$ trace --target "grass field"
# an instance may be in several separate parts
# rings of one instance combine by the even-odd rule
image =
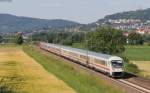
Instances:
[[[21,50],[21,48],[0,48],[0,93],[76,93],[72,88],[68,87],[68,85],[61,80],[57,78],[52,74],[48,73],[44,68],[30,57]]]
[[[126,49],[125,54],[130,60],[139,61],[150,61],[150,46],[127,46]]]
[[[32,49],[28,47],[24,47],[24,51],[32,57],[44,67],[48,72],[52,73],[60,79],[64,81],[70,86],[78,92],[76,93],[122,93],[122,91],[121,90],[117,88],[113,85],[100,79],[101,78],[94,75],[95,74],[90,74],[84,70],[78,69],[80,68],[72,67],[74,66],[65,62],[67,61],[65,61],[60,58],[53,55],[51,55],[48,53],[44,53],[40,50],[35,48],[33,49]]]

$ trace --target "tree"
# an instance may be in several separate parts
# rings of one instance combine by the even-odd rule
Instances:
[[[133,33],[130,33],[128,37],[129,43],[129,44],[134,45],[143,45],[144,39],[143,41],[143,36],[135,32],[131,32]]]
[[[2,35],[1,37],[0,35],[0,43],[2,43],[3,39]]]
[[[17,44],[21,45],[23,42],[23,38],[21,33],[17,33],[16,35],[16,39],[15,40],[16,44]]]
[[[144,42],[150,42],[150,35],[149,34],[145,34],[143,37]]]
[[[125,48],[124,46],[125,42],[125,37],[123,35],[122,31],[111,28],[97,28],[95,32],[89,32],[87,35],[87,45],[88,49],[92,50],[93,51],[105,53],[110,54],[115,54],[124,52]]]
[[[61,44],[64,45],[72,46],[71,45],[73,44],[72,40],[73,39],[69,37],[63,40],[61,40]]]
[[[84,37],[85,34],[82,32],[76,32],[72,33],[72,39],[73,43],[81,43],[84,39],[85,35]]]

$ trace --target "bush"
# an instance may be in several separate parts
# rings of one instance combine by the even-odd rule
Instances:
[[[62,40],[61,43],[63,45],[67,45],[71,46],[73,44],[71,39],[64,39],[66,40]]]
[[[117,56],[121,57],[124,61],[124,62],[129,63],[129,59],[125,56],[121,54]]]
[[[148,43],[147,41],[147,45],[150,46],[150,40]]]
[[[136,74],[140,72],[139,68],[134,64],[129,62],[129,60],[126,56],[122,55],[118,55],[124,60],[125,70],[125,71],[131,73]]]
[[[140,71],[136,65],[132,63],[125,63],[125,70],[130,73],[137,74],[140,72]]]

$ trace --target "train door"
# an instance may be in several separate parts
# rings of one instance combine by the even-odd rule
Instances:
[[[89,64],[92,68],[93,67],[94,59],[93,57],[89,57]]]
[[[86,64],[89,65],[89,62],[90,60],[87,54],[86,59]]]
[[[113,75],[112,74],[112,72],[111,61],[108,60],[107,62],[107,66],[109,69],[108,77],[109,76]]]

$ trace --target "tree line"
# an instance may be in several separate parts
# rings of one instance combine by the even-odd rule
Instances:
[[[82,32],[67,32],[61,31],[63,32],[42,32],[33,34],[32,37],[29,38],[32,38],[33,41],[42,41],[50,43],[59,44],[71,46],[73,43],[80,43],[84,41],[85,34]]]
[[[75,43],[77,43],[81,44],[86,48],[89,50],[99,52],[110,54],[116,54],[121,53],[125,51],[125,45],[143,45],[145,41],[146,42],[150,42],[150,35],[141,35],[137,33],[133,32],[132,32],[127,36],[125,36],[123,31],[114,29],[112,28],[107,27],[107,28],[100,27],[95,30],[97,31],[75,32],[67,32],[63,31],[55,32],[42,32],[33,34],[31,38],[32,38],[32,41],[42,41],[50,43],[66,45],[71,46]]]
[[[83,32],[44,32],[33,34],[32,37],[33,41],[43,41],[45,42],[59,44],[71,46],[75,43],[78,43],[84,46],[83,49],[87,49],[93,51],[95,51],[101,53],[115,55],[119,56],[123,58],[125,62],[125,67],[126,71],[128,71],[134,73],[138,73],[139,71],[137,66],[129,62],[128,58],[124,55],[123,54],[125,50],[125,45],[129,44],[130,45],[141,45],[145,42],[143,41],[148,41],[150,40],[149,36],[146,37],[134,32],[130,33],[127,38],[123,33],[125,32],[111,28],[106,28],[100,27],[95,30],[97,31]]]
[[[24,41],[22,33],[18,33],[10,35],[5,35],[1,36],[0,34],[0,43],[6,44],[5,43],[7,44],[8,43],[14,43],[19,45],[23,44]]]

